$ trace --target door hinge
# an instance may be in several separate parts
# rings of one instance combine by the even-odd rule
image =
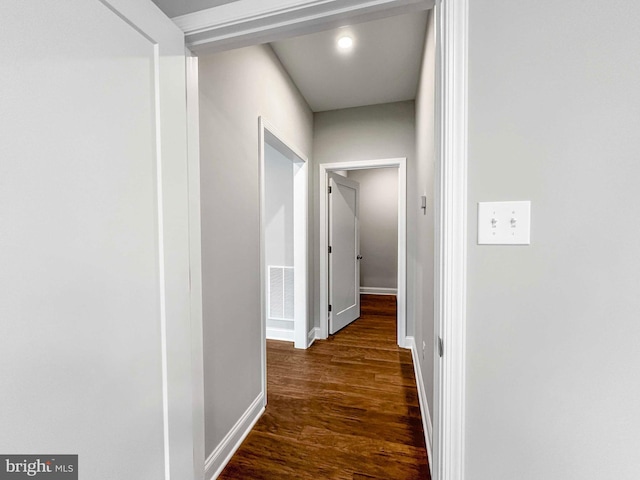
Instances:
[[[332,188],[330,185],[328,188],[328,193],[331,194],[332,192]]]
[[[443,357],[444,351],[444,346],[443,341],[441,337],[438,337],[438,349],[439,357]]]
[[[328,311],[331,312],[332,310],[332,305],[329,304],[328,307]]]
[[[330,245],[328,248],[328,253],[332,253],[332,248]]]

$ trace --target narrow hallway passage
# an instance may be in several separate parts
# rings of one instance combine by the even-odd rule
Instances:
[[[291,479],[398,480],[430,480],[411,352],[396,346],[396,300],[394,296],[362,295],[360,318],[327,340],[317,341],[307,350],[295,350],[289,342],[268,341],[267,358],[268,404],[265,412],[222,473],[219,478],[227,480]]]

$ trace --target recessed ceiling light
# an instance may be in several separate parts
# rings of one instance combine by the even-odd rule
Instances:
[[[350,50],[353,46],[353,39],[349,36],[344,36],[340,37],[337,42],[338,48],[342,50]]]

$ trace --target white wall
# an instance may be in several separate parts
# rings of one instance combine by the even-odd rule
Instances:
[[[62,2],[38,1],[0,3],[0,222],[0,450],[4,454],[78,454],[81,477],[99,480],[126,478],[153,480],[165,477],[165,461],[170,460],[171,478],[194,478],[191,357],[190,317],[188,192],[184,41],[182,32],[151,4],[142,0],[70,0]]]
[[[434,210],[435,200],[434,193],[435,147],[434,136],[435,126],[435,40],[434,15],[432,10],[429,15],[420,79],[416,101],[416,174],[411,179],[414,183],[417,195],[427,195],[427,210],[417,209],[410,213],[414,216],[409,220],[415,222],[417,239],[414,259],[415,263],[413,289],[416,300],[415,305],[416,325],[414,335],[421,365],[421,371],[428,400],[430,415],[433,419],[434,347]]]
[[[257,46],[210,55],[200,57],[200,100],[203,279],[204,317],[206,453],[211,453],[261,391],[261,361],[260,302],[258,117],[262,116],[303,154],[310,156],[311,150],[313,117],[308,107],[268,46]]]
[[[407,170],[409,179],[415,174],[415,114],[413,101],[408,101],[316,113],[314,117],[313,159],[315,164],[349,161],[407,157]],[[415,229],[411,222],[407,224],[408,244],[408,270],[411,271],[412,259],[412,250],[415,244]],[[408,184],[408,209],[418,208],[418,201],[416,197],[415,186]],[[319,287],[314,289],[315,305],[315,325],[319,327]],[[412,314],[413,296],[409,297],[407,334],[413,331]],[[319,214],[319,195],[317,181],[314,187],[314,209],[315,219]],[[314,275],[319,276],[319,253],[314,249]],[[319,225],[316,221],[313,238],[317,240],[319,233]],[[408,294],[412,291],[409,285]],[[408,273],[408,279],[413,278]]]
[[[466,479],[471,480],[573,480],[592,478],[611,480],[636,480],[640,469],[640,347],[640,239],[639,162],[640,76],[640,2],[580,0],[526,2],[475,0],[470,3],[469,76],[469,209],[466,418]],[[487,200],[532,200],[532,245],[524,247],[476,246],[476,203]]]
[[[360,283],[361,287],[397,289],[398,227],[398,168],[381,168],[377,169],[353,170],[348,172],[348,178],[357,181],[360,185],[359,223],[360,227],[360,254],[364,257],[360,262]]]

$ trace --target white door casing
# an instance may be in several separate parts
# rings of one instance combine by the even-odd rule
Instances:
[[[270,42],[282,38],[308,34],[350,23],[364,22],[378,19],[384,16],[391,16],[427,10],[433,6],[434,0],[351,0],[347,1],[325,0],[305,0],[301,1],[281,0],[244,0],[240,2],[233,2],[172,18],[184,32],[189,46],[194,51],[212,52]]]
[[[467,80],[469,0],[388,0],[372,2],[361,0],[352,3],[347,13],[338,2],[297,2],[288,9],[266,8],[261,0],[254,0],[250,6],[245,2],[234,2],[218,9],[214,8],[175,19],[187,35],[189,45],[208,51],[229,49],[285,38],[294,34],[307,34],[321,29],[320,25],[334,22],[334,10],[339,9],[342,20],[353,16],[364,22],[388,14],[408,13],[399,9],[415,7],[416,11],[435,6],[437,36],[436,99],[436,125],[437,157],[435,185],[436,190],[435,259],[435,336],[443,336],[444,358],[435,357],[433,456],[432,475],[435,480],[460,480],[464,479],[464,416],[466,293],[466,241],[467,143],[468,91]],[[398,344],[405,347],[405,300],[406,270],[406,158],[400,164],[400,190],[399,217],[403,223],[399,229],[398,327]],[[319,241],[320,273],[319,338],[327,338],[327,273],[326,198],[322,195],[320,199],[320,232]],[[327,186],[326,171],[345,169],[344,165],[319,165],[319,183],[321,193]],[[348,168],[369,168],[356,161]]]
[[[334,173],[329,173],[329,180],[330,187],[329,198],[329,303],[331,307],[329,314],[329,332],[333,334],[360,317],[360,275],[359,212],[359,183]]]
[[[0,337],[0,405],[0,449],[3,453],[78,454],[81,474],[96,480],[118,478],[157,479],[201,478],[203,466],[194,463],[190,316],[192,296],[190,288],[189,207],[184,39],[181,31],[148,0],[37,0],[0,2],[0,54],[4,60],[0,75],[0,216],[4,226],[0,235],[0,291],[9,292],[0,299],[3,333]]]
[[[319,165],[319,188],[321,192],[326,192],[329,185],[329,174],[336,171],[381,168],[398,168],[398,253],[397,328],[397,342],[400,347],[408,347],[406,333],[407,243],[407,177],[406,158],[392,158],[388,159],[362,160],[339,162]],[[320,234],[318,240],[320,260],[319,285],[320,300],[319,309],[320,313],[318,338],[327,338],[329,331],[328,323],[329,285],[329,264],[327,255],[329,239],[328,230],[328,195],[321,195],[319,209],[319,230]]]
[[[436,31],[436,153],[435,209],[435,260],[434,323],[436,343],[442,338],[443,354],[440,358],[437,345],[434,346],[434,407],[432,476],[436,480],[463,480],[465,476],[464,466],[465,450],[465,398],[466,332],[467,232],[468,94],[467,73],[469,0],[437,0],[434,8]]]
[[[204,401],[204,355],[203,332],[202,275],[201,223],[200,194],[200,161],[199,138],[199,94],[198,71],[198,58],[187,51],[186,65],[188,136],[189,201],[190,273],[189,277],[191,294],[191,327],[192,349],[191,354],[192,362],[193,396],[193,433],[194,480],[204,480],[205,448]]]
[[[308,188],[309,177],[308,170],[309,159],[271,123],[263,117],[259,117],[258,121],[259,129],[259,158],[260,220],[261,230],[260,237],[261,299],[262,366],[263,392],[266,392],[266,314],[267,310],[266,289],[267,268],[265,246],[265,212],[266,198],[265,175],[265,145],[270,137],[273,142],[279,144],[282,151],[287,152],[287,156],[295,157],[294,163],[298,164],[297,170],[293,175],[293,238],[294,294],[294,342],[295,348],[306,349],[309,345],[307,340],[309,327],[308,304]]]

